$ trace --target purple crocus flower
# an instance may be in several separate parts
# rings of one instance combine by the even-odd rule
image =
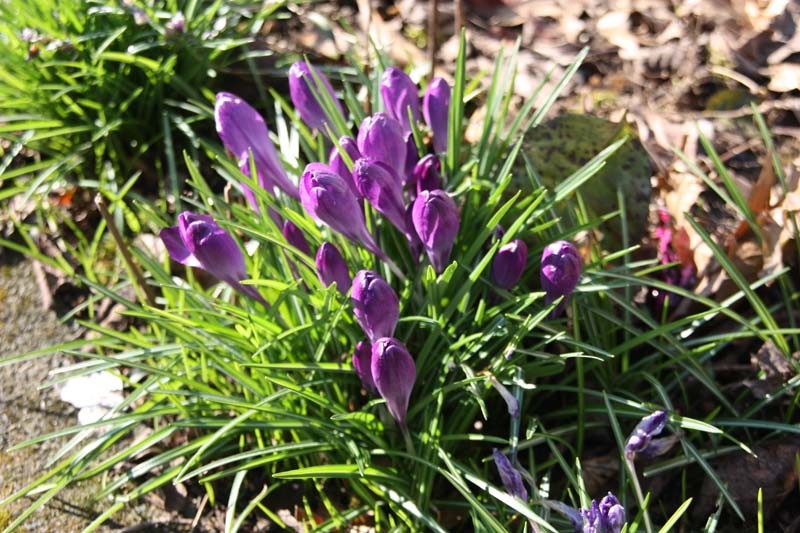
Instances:
[[[311,255],[311,251],[307,241],[303,233],[295,224],[288,220],[284,222],[282,229],[282,234],[289,244],[303,253],[309,256]]]
[[[375,272],[367,270],[361,270],[355,276],[352,283],[351,300],[353,304],[355,318],[369,339],[373,344],[379,337],[392,337],[399,318],[399,300],[395,292],[387,282]]]
[[[670,450],[677,442],[679,438],[676,434],[666,437],[656,438],[664,429],[668,420],[668,415],[666,411],[659,410],[641,419],[627,440],[625,447],[625,457],[631,461],[638,457],[647,458],[651,458],[659,456]]]
[[[424,95],[423,100],[422,112],[425,120],[432,132],[434,149],[437,154],[447,151],[449,113],[451,94],[451,89],[444,79],[437,77],[432,80],[428,86]]]
[[[353,179],[361,194],[376,210],[382,214],[393,224],[404,233],[406,232],[405,213],[405,207],[403,201],[402,183],[393,169],[387,165],[374,159],[365,157],[357,160],[354,165],[352,173]]]
[[[336,282],[338,291],[344,296],[350,288],[351,284],[351,280],[348,267],[340,252],[336,246],[328,242],[323,242],[317,252],[315,260],[317,275],[323,285],[327,287]]]
[[[496,254],[492,264],[492,278],[497,286],[507,290],[511,289],[519,280],[524,270],[527,259],[527,247],[523,240],[517,239],[501,247]]]
[[[351,169],[347,165],[338,148],[335,145],[330,152],[329,161],[329,165],[332,170],[344,178],[357,198],[361,198],[361,194],[358,189],[352,175]],[[339,139],[339,145],[349,157],[351,165],[355,163],[362,155],[358,149],[356,141],[352,137],[344,136]]]
[[[217,132],[226,148],[237,158],[240,170],[246,175],[250,176],[250,163],[249,154],[252,150],[259,185],[269,192],[273,192],[276,186],[291,197],[298,198],[297,188],[289,179],[281,163],[277,152],[269,137],[268,129],[262,117],[255,109],[242,99],[230,93],[217,93],[214,113]],[[258,207],[254,194],[246,186],[243,191],[251,206]]]
[[[494,461],[500,475],[502,483],[507,493],[513,497],[516,497],[524,501],[528,500],[528,493],[523,481],[521,473],[514,467],[509,459],[495,447],[493,454]]]
[[[413,225],[419,237],[436,272],[440,274],[448,264],[451,251],[459,229],[459,221],[458,210],[452,198],[443,190],[435,190],[433,191],[421,191],[415,200],[412,213]]]
[[[306,211],[316,219],[326,224],[352,241],[363,244],[366,248],[380,257],[385,259],[385,255],[379,248],[367,230],[363,213],[356,198],[343,178],[331,170],[328,166],[321,163],[312,163],[307,165],[301,177],[299,191],[300,200]]]
[[[372,347],[370,343],[366,341],[359,341],[352,356],[352,363],[361,381],[364,388],[371,393],[376,393],[377,391],[371,368],[372,351]]]
[[[593,499],[589,508],[580,511],[583,519],[582,530],[577,530],[586,533],[619,533],[626,522],[625,511],[615,496],[610,491],[599,503]]]
[[[417,194],[424,190],[430,191],[442,188],[442,179],[440,173],[441,164],[438,158],[432,154],[428,154],[419,160],[412,171],[410,182],[416,189]]]
[[[243,285],[239,282],[248,277],[242,252],[233,237],[217,224],[210,215],[197,214],[186,211],[178,215],[178,226],[163,228],[160,232],[160,236],[171,258],[184,265],[203,269],[216,278],[228,284],[238,291],[258,301],[264,305],[268,305],[254,287]]]
[[[404,169],[401,176],[404,183],[407,183],[410,179],[416,165],[419,161],[419,152],[413,134],[408,133],[405,140],[406,144],[406,153],[404,163]]]
[[[371,158],[383,162],[395,170],[398,176],[402,176],[405,170],[406,152],[406,145],[402,127],[400,123],[385,113],[377,113],[365,118],[360,125],[357,138],[357,146],[362,156]]]
[[[395,67],[390,67],[385,70],[380,82],[380,91],[386,112],[391,117],[398,121],[402,126],[404,134],[408,135],[412,130],[409,114],[409,108],[412,120],[418,121],[420,116],[420,109],[418,91],[418,87],[403,70]]]
[[[582,260],[577,250],[573,244],[566,241],[557,241],[545,247],[542,253],[540,279],[542,287],[545,292],[545,301],[548,305],[563,295],[564,298],[551,314],[552,318],[562,313],[569,297],[577,285],[582,269]]]
[[[388,411],[402,428],[406,428],[406,418],[409,400],[416,378],[416,369],[414,361],[406,348],[399,340],[389,337],[384,337],[376,340],[372,345],[371,366],[371,372],[377,391],[386,402]]]
[[[293,104],[303,121],[311,128],[324,131],[324,124],[329,121],[321,104],[323,91],[327,93],[335,106],[339,116],[343,116],[342,108],[327,77],[316,68],[305,61],[297,61],[290,67],[288,76],[290,96]]]

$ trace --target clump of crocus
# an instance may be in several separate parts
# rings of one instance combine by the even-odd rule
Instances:
[[[338,290],[344,296],[350,288],[351,284],[351,280],[348,267],[340,252],[336,246],[328,242],[323,242],[317,252],[315,260],[317,275],[323,285],[327,287],[335,282]]]
[[[509,459],[495,447],[493,454],[494,461],[500,475],[502,483],[507,493],[513,497],[516,497],[524,501],[528,500],[528,493],[523,481],[521,473],[514,467]]]
[[[555,317],[561,314],[565,308],[567,300],[576,287],[582,271],[582,260],[577,250],[573,244],[566,241],[557,241],[545,247],[542,256],[540,277],[542,288],[545,292],[545,301],[548,305],[563,295],[562,300],[552,312],[550,317]]]
[[[433,135],[433,144],[436,154],[447,151],[449,113],[451,93],[451,89],[445,80],[437,77],[432,80],[428,86],[423,98],[422,114]]]
[[[210,215],[192,213],[187,211],[179,214],[177,226],[161,229],[160,236],[171,258],[184,265],[203,269],[216,278],[228,284],[238,291],[264,304],[268,305],[254,287],[242,285],[241,281],[248,278],[243,254],[233,237],[217,224]]]
[[[399,122],[385,113],[377,113],[365,118],[360,125],[357,138],[357,147],[363,157],[368,157],[383,162],[388,165],[405,181],[404,175],[407,149],[402,127]]]
[[[413,359],[404,345],[397,339],[390,337],[383,337],[376,340],[372,345],[371,360],[371,372],[377,391],[385,401],[389,412],[406,434],[406,419],[409,400],[416,378],[416,367]]]
[[[421,191],[413,203],[412,217],[413,225],[437,274],[442,272],[447,265],[452,248],[459,229],[459,219],[458,210],[452,198],[443,190],[436,190],[432,191]]]
[[[492,278],[496,285],[504,289],[510,289],[515,286],[521,277],[525,267],[527,259],[527,246],[522,240],[517,239],[501,247],[496,254],[492,264]]]
[[[386,112],[391,117],[398,121],[401,125],[405,136],[412,132],[411,121],[418,121],[420,113],[419,104],[418,87],[404,71],[395,67],[390,67],[385,70],[380,82],[380,91]],[[410,110],[411,119],[408,118]]]
[[[325,92],[328,96],[339,116],[343,116],[342,107],[335,94],[328,78],[317,69],[305,61],[297,61],[290,67],[288,76],[290,96],[293,104],[301,118],[309,127],[323,131],[325,123],[330,122],[321,103]]]
[[[414,187],[417,195],[424,190],[432,191],[442,188],[442,179],[440,173],[440,163],[438,157],[432,154],[428,154],[419,160],[414,167],[409,184]]]
[[[332,170],[344,178],[357,198],[361,198],[361,194],[356,185],[352,175],[351,168],[355,161],[362,157],[355,140],[352,137],[344,136],[339,139],[339,147],[334,146],[331,150],[329,158],[329,165]],[[346,153],[350,160],[350,168],[339,151],[340,147]]]
[[[581,515],[583,520],[582,529],[575,529],[584,533],[620,533],[626,521],[625,511],[615,495],[610,492],[598,502],[593,499],[588,509],[581,509]]]
[[[295,224],[288,220],[284,222],[282,229],[282,234],[289,244],[306,255],[311,256],[311,251],[309,245],[302,231]]]
[[[375,272],[367,270],[361,270],[355,276],[352,283],[351,299],[353,304],[355,317],[370,341],[374,343],[379,337],[392,337],[399,318],[399,300],[395,292],[387,282]]]
[[[386,255],[380,250],[367,230],[363,213],[356,198],[343,178],[331,170],[328,166],[321,163],[312,163],[307,165],[301,177],[299,191],[300,200],[305,210],[315,218],[351,240],[364,245],[367,249],[384,259]]]
[[[666,437],[656,438],[664,429],[668,420],[668,416],[665,411],[659,410],[641,419],[627,440],[625,447],[625,455],[628,460],[633,460],[638,457],[647,458],[652,458],[662,455],[671,449],[679,439],[678,435],[673,435]]]
[[[266,190],[273,193],[276,186],[289,196],[298,198],[297,188],[289,179],[281,163],[277,152],[269,137],[268,129],[261,115],[245,101],[232,93],[217,93],[214,113],[216,129],[224,145],[237,159],[239,167],[243,174],[250,176],[250,153],[252,152],[257,175],[257,183]],[[257,206],[254,194],[246,186],[243,191],[251,206]]]
[[[372,347],[370,343],[365,341],[359,341],[352,356],[352,363],[361,381],[364,388],[369,392],[375,394],[377,390],[372,374],[371,364],[372,354]]]
[[[353,179],[360,193],[376,210],[382,214],[394,225],[403,232],[406,233],[405,208],[403,201],[402,183],[394,170],[386,164],[371,158],[362,157],[355,162],[352,172]]]

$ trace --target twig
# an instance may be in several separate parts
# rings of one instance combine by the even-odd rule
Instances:
[[[40,291],[42,310],[48,311],[53,303],[53,299],[50,287],[47,281],[46,275],[39,261],[33,260],[32,265],[34,276]]]
[[[434,77],[436,55],[438,20],[438,0],[429,0],[428,36],[428,60],[430,64],[429,73],[429,81],[431,81]]]
[[[95,203],[121,253],[128,268],[135,281],[135,285],[143,291],[146,303],[151,306],[155,306],[155,298],[151,291],[150,286],[145,283],[143,275],[137,264],[134,260],[127,244],[124,240],[108,210],[107,203],[99,192],[95,197]],[[137,290],[137,294],[141,299],[142,295]]]
[[[462,28],[464,27],[464,15],[463,0],[454,0],[454,35],[461,35]]]

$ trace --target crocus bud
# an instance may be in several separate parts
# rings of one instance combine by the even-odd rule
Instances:
[[[615,496],[610,491],[599,503],[593,499],[589,508],[581,510],[581,514],[583,519],[582,530],[585,533],[620,533],[625,523],[625,511]]]
[[[432,80],[428,86],[424,95],[422,111],[425,121],[428,125],[433,135],[433,145],[436,153],[446,152],[447,148],[449,111],[451,94],[451,89],[445,80],[437,77]]]
[[[380,83],[380,91],[386,112],[391,117],[398,121],[402,125],[405,136],[413,130],[409,118],[409,109],[413,120],[418,122],[420,113],[419,104],[418,87],[404,71],[395,67],[390,67],[385,70]]]
[[[449,262],[449,258],[459,227],[459,219],[457,207],[454,202],[446,192],[442,190],[422,191],[416,199],[413,206],[412,217],[414,227],[436,272],[441,273]]]
[[[371,366],[372,377],[378,392],[385,400],[389,412],[401,427],[406,428],[406,418],[409,400],[416,378],[416,369],[414,361],[406,348],[399,340],[389,337],[384,337],[376,340],[372,345]]]
[[[169,37],[176,36],[185,33],[186,28],[186,24],[185,17],[182,11],[177,11],[164,26],[165,34]]]
[[[352,173],[354,181],[361,195],[379,212],[405,234],[406,229],[405,216],[405,207],[403,203],[402,183],[393,169],[384,163],[371,158],[360,158],[355,162]]]
[[[404,161],[404,169],[401,175],[402,180],[405,184],[409,181],[416,165],[419,161],[419,153],[414,136],[410,133],[408,133],[405,140],[406,146],[406,153]]]
[[[557,241],[545,247],[542,255],[540,279],[542,288],[545,292],[545,301],[548,305],[561,296],[565,297],[551,314],[551,318],[557,316],[565,309],[567,300],[577,285],[582,269],[582,260],[574,245],[565,241]]]
[[[317,275],[323,285],[327,287],[336,282],[337,289],[344,296],[350,288],[351,282],[348,267],[340,252],[336,246],[328,242],[323,242],[317,252],[315,260]]]
[[[297,198],[297,188],[290,181],[281,163],[277,152],[269,137],[266,125],[260,114],[242,99],[232,94],[223,92],[217,94],[214,113],[217,132],[226,148],[237,158],[240,170],[246,175],[250,176],[250,165],[249,154],[252,150],[257,172],[257,183],[267,191],[272,192],[276,186],[290,196]],[[256,207],[255,195],[245,187],[245,193],[251,206]]]
[[[660,456],[670,450],[679,439],[677,435],[659,438],[654,438],[661,433],[665,427],[669,417],[665,411],[659,410],[643,418],[634,429],[626,443],[625,448],[625,455],[627,459],[632,460],[638,457],[649,458]]]
[[[345,179],[356,197],[360,199],[361,195],[355,183],[350,169],[340,153],[338,148],[335,145],[330,152],[329,161],[329,165],[331,169]],[[339,146],[347,153],[352,166],[362,155],[358,149],[356,141],[352,137],[344,136],[339,139]]]
[[[324,132],[324,124],[329,121],[320,102],[324,100],[323,92],[327,93],[334,104],[338,115],[343,116],[342,108],[327,77],[316,68],[304,61],[297,61],[290,67],[288,80],[291,100],[303,121],[311,128],[318,129]]]
[[[383,258],[385,255],[378,247],[367,230],[363,213],[355,197],[343,178],[331,170],[328,166],[321,163],[312,163],[307,165],[300,181],[299,194],[301,202],[306,211],[318,220],[326,224],[352,241],[363,244],[367,249]]]
[[[442,181],[440,173],[440,161],[434,154],[428,154],[418,161],[413,170],[411,177],[411,182],[416,188],[417,195],[424,190],[433,191],[431,190],[441,189],[442,185]]]
[[[492,278],[496,285],[504,289],[511,289],[519,280],[524,270],[527,259],[527,246],[522,240],[517,239],[499,248],[492,264]]]
[[[361,381],[363,386],[368,392],[373,393],[377,392],[371,369],[372,347],[370,343],[365,341],[359,341],[357,345],[352,357],[352,363]]]
[[[295,224],[288,220],[284,222],[282,229],[282,234],[288,243],[303,253],[309,256],[311,255],[310,247],[303,233]]]
[[[395,328],[399,319],[399,300],[395,292],[388,283],[375,272],[366,270],[360,270],[353,279],[351,295],[355,318],[364,331],[368,338],[372,342],[381,337],[391,337],[394,333]]]
[[[363,157],[369,157],[387,164],[401,177],[405,169],[406,147],[402,127],[399,122],[385,113],[377,113],[365,118],[360,125],[357,138],[357,146]]]
[[[513,466],[508,458],[497,449],[495,447],[493,454],[494,461],[500,475],[502,483],[507,493],[513,497],[516,497],[524,501],[528,500],[528,494],[520,472]]]
[[[248,277],[242,252],[235,240],[208,215],[187,212],[179,214],[177,226],[161,229],[160,236],[171,258],[179,263],[187,266],[200,268],[244,294],[255,299],[265,305],[267,304],[254,287],[242,285],[240,281]]]

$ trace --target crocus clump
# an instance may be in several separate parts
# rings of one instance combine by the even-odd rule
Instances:
[[[620,533],[626,521],[625,511],[615,495],[610,492],[598,502],[593,499],[588,509],[581,509],[581,515],[583,520],[582,529],[576,528],[576,531],[582,531],[582,533]]]
[[[641,419],[627,440],[625,447],[625,455],[628,460],[633,460],[638,457],[647,458],[652,458],[662,455],[671,449],[679,438],[675,435],[660,438],[656,438],[664,429],[668,420],[668,416],[665,411],[659,410]]]
[[[436,190],[432,191],[421,191],[415,200],[413,206],[412,217],[413,225],[437,274],[441,273],[449,262],[449,258],[460,224],[457,207],[451,197],[444,190]]]
[[[344,296],[350,288],[351,284],[351,280],[347,264],[336,246],[328,242],[323,242],[319,248],[316,255],[315,260],[317,275],[324,286],[329,286],[335,282],[338,290]]]
[[[247,276],[243,253],[231,235],[218,225],[210,215],[187,212],[180,213],[177,226],[161,229],[160,236],[171,258],[184,265],[203,269],[216,278],[228,284],[238,291],[258,301],[266,306],[266,302],[254,287],[240,284]]]
[[[395,292],[387,282],[375,272],[367,270],[360,270],[353,279],[351,297],[355,318],[371,342],[375,342],[379,337],[392,337],[399,318],[399,300]]]
[[[372,347],[370,343],[365,341],[360,341],[356,346],[355,350],[352,357],[352,363],[361,381],[364,388],[371,393],[377,393],[377,389],[372,374],[371,364],[372,356]]]
[[[390,67],[385,70],[380,82],[380,91],[386,112],[391,117],[401,123],[405,137],[412,132],[411,119],[415,122],[419,120],[420,112],[418,87],[404,71],[395,67]]]
[[[268,192],[274,193],[274,187],[278,188],[291,197],[298,198],[297,188],[289,179],[281,163],[277,152],[269,137],[269,133],[262,116],[249,104],[237,96],[230,93],[217,93],[214,113],[216,129],[224,145],[237,159],[241,172],[250,177],[250,153],[252,153],[257,175],[257,183]],[[258,206],[254,194],[245,186],[244,193],[252,207]]]
[[[303,121],[311,128],[324,131],[324,126],[329,120],[320,102],[323,97],[323,92],[328,95],[337,113],[342,117],[343,113],[341,105],[335,94],[328,78],[317,69],[305,61],[297,61],[290,67],[288,76],[290,97],[295,108]]]
[[[516,285],[523,273],[527,259],[527,246],[522,240],[517,239],[499,248],[492,264],[492,279],[498,287],[509,290]]]
[[[494,461],[500,475],[502,483],[507,493],[513,497],[516,497],[524,501],[528,500],[528,493],[523,481],[521,473],[514,467],[509,459],[495,447],[493,454]]]
[[[433,143],[434,149],[437,154],[446,152],[447,148],[449,112],[451,93],[451,89],[445,80],[437,77],[432,80],[428,86],[423,98],[422,114],[433,135]]]
[[[390,414],[402,428],[406,428],[406,419],[409,400],[416,378],[416,367],[412,357],[406,348],[399,340],[389,337],[383,337],[376,340],[372,345],[371,364],[371,372],[377,391],[386,402],[387,408]]]
[[[566,302],[576,287],[582,271],[582,260],[577,250],[573,244],[566,241],[557,241],[545,247],[542,256],[540,277],[542,288],[545,292],[545,301],[548,305],[563,295],[563,299],[551,313],[551,318],[560,315],[566,307]]]

